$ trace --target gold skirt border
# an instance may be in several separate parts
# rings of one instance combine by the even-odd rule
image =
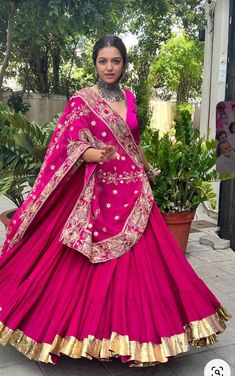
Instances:
[[[0,344],[4,345],[11,344],[28,358],[37,361],[54,364],[51,354],[59,355],[63,354],[73,358],[79,358],[84,357],[90,359],[95,358],[105,361],[109,361],[112,357],[129,356],[128,362],[131,367],[136,367],[151,366],[160,363],[164,363],[168,361],[168,357],[176,356],[178,353],[186,352],[190,349],[190,345],[197,347],[207,346],[215,343],[219,340],[217,334],[222,333],[226,327],[225,321],[228,321],[231,317],[230,313],[221,305],[214,314],[201,320],[191,322],[185,326],[184,332],[170,337],[162,337],[160,345],[149,342],[141,343],[137,341],[129,340],[128,335],[119,335],[118,333],[112,332],[110,339],[98,339],[91,335],[86,338],[79,340],[71,336],[63,338],[58,335],[55,337],[52,344],[42,343],[38,343],[26,335],[19,329],[13,330],[5,326],[0,321]]]

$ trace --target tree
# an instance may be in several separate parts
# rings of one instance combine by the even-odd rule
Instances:
[[[205,14],[204,16],[205,8],[205,4],[206,0],[184,0],[186,1],[178,0],[168,0],[169,5],[171,10],[172,20],[173,23],[178,25],[179,27],[184,29],[185,33],[192,38],[197,38],[199,29],[203,28],[205,20]]]
[[[152,64],[149,79],[154,88],[157,89],[165,90],[176,96],[177,102],[187,101],[190,99],[196,99],[200,96],[202,79],[203,51],[203,46],[197,41],[188,37],[185,33],[181,33],[180,35],[175,35],[161,46],[160,53],[154,60]]]
[[[1,58],[3,58],[2,64],[0,67],[0,97],[1,95],[1,90],[5,74],[6,71],[9,63],[12,50],[12,43],[13,27],[14,19],[19,1],[17,0],[10,0],[7,5],[6,2],[1,2],[1,6],[2,10],[8,13],[8,21],[2,24],[6,27],[6,37],[3,43],[4,45],[5,43],[5,49],[4,47],[5,55]],[[2,33],[2,28],[1,30],[1,35]]]
[[[5,73],[12,76],[17,75],[24,89],[45,93],[51,92],[60,93],[68,92],[68,88],[65,87],[65,80],[62,85],[60,75],[62,66],[70,63],[72,67],[76,58],[77,47],[82,37],[87,35],[90,40],[109,32],[118,32],[123,29],[123,23],[121,17],[125,8],[124,4],[129,4],[133,0],[112,1],[98,0],[100,1],[91,0],[87,1],[83,0],[24,0],[15,16],[14,27],[11,46],[12,51],[12,55],[10,67]],[[1,21],[6,23],[6,14],[4,11],[1,15]],[[3,40],[5,31],[1,28]],[[5,7],[6,1],[0,0]],[[68,68],[68,74],[72,71]],[[68,83],[71,77],[67,77]]]

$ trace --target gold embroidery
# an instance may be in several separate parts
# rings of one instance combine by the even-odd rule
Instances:
[[[47,363],[53,363],[51,354],[59,355],[64,354],[73,358],[79,358],[84,357],[89,359],[96,358],[100,360],[110,360],[114,357],[125,356],[129,356],[128,362],[131,367],[140,367],[153,365],[167,362],[169,357],[175,356],[190,349],[190,345],[200,347],[211,345],[218,341],[218,334],[222,333],[226,327],[225,321],[228,321],[231,317],[228,311],[221,305],[215,314],[198,321],[194,321],[188,324],[183,332],[170,337],[165,337],[161,338],[161,343],[158,344],[150,342],[141,343],[138,341],[130,340],[128,335],[120,335],[116,332],[112,332],[110,338],[97,339],[92,334],[82,340],[77,339],[71,336],[63,338],[58,335],[54,338],[52,344],[44,343],[38,343],[31,338],[27,336],[19,329],[13,330],[9,328],[0,322],[0,344],[4,345],[11,344],[30,359]]]
[[[95,243],[92,243],[92,234],[88,226],[88,221],[90,217],[90,205],[94,187],[94,182],[92,179],[82,194],[81,200],[79,199],[62,232],[60,239],[65,245],[77,250],[89,258],[92,263],[104,262],[114,258],[119,257],[131,249],[141,237],[146,227],[151,209],[153,204],[153,198],[151,188],[147,179],[146,176],[143,176],[143,185],[142,189],[130,214],[127,219],[122,231],[116,235]],[[82,221],[80,220],[86,216],[87,221]],[[81,226],[83,226],[83,231],[81,231]],[[81,239],[81,234],[83,235]]]
[[[76,168],[79,168],[84,161],[78,157],[91,145],[87,142],[68,140],[67,151],[67,158],[58,169],[44,188],[39,197],[34,199],[34,193],[38,186],[42,183],[41,179],[48,163],[48,159],[52,154],[56,145],[60,143],[60,138],[63,134],[64,130],[70,126],[73,121],[79,119],[84,116],[88,116],[90,112],[89,108],[83,103],[78,106],[71,109],[71,112],[67,114],[63,125],[59,123],[55,131],[54,140],[48,147],[44,161],[34,186],[29,196],[34,200],[27,205],[27,206],[20,216],[21,222],[17,231],[11,240],[12,241],[7,241],[8,245],[8,249],[21,240],[25,232],[39,210],[55,188],[56,188],[67,172],[71,174],[74,172],[73,168],[76,163]],[[11,223],[8,228],[8,235],[11,231]]]
[[[142,161],[140,156],[138,147],[136,144],[133,136],[130,129],[120,115],[111,108],[108,103],[103,100],[96,91],[91,88],[84,88],[74,94],[73,98],[79,97],[83,99],[86,104],[96,116],[98,116],[106,125],[111,131],[114,136],[118,142],[124,149],[129,156],[136,165],[142,168]]]
[[[126,172],[126,171],[121,174],[113,173],[109,171],[107,172],[100,169],[98,172],[98,179],[104,183],[109,184],[113,184],[118,185],[119,182],[122,181],[126,183],[136,182],[143,179],[143,171],[139,171],[133,172],[134,171]]]
[[[82,254],[83,253],[87,253],[86,249],[90,249],[92,245],[92,234],[88,227],[89,223],[92,199],[94,187],[94,173],[90,179],[88,183],[84,188],[67,221],[64,227],[61,235],[59,241],[75,249],[83,250]]]
[[[20,217],[22,221],[17,232],[9,244],[9,247],[11,247],[19,241],[20,241],[26,230],[43,204],[48,198],[52,192],[58,185],[59,183],[65,175],[67,173],[71,170],[75,163],[77,162],[77,169],[83,162],[82,160],[78,161],[79,156],[87,149],[87,145],[81,144],[79,147],[72,151],[72,152],[66,160],[55,173],[49,183],[45,187],[35,202],[31,201],[22,213]]]

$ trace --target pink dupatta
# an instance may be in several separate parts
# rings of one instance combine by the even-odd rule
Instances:
[[[138,148],[128,126],[118,113],[114,111],[102,97],[91,88],[86,88],[77,92],[70,100],[55,129],[46,154],[44,162],[34,186],[24,203],[17,211],[11,221],[3,248],[3,252],[9,250],[12,246],[20,241],[40,211],[44,203],[50,200],[50,195],[75,173],[81,173],[81,187],[78,187],[78,199],[65,224],[60,236],[60,242],[82,253],[94,263],[103,262],[120,256],[131,249],[134,244],[139,240],[145,230],[153,203],[153,195],[140,158]],[[80,157],[88,147],[102,148],[104,144],[112,145],[120,155],[120,160],[112,160],[102,164],[96,163],[86,164]]]

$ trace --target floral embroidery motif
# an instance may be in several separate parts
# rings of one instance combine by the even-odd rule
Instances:
[[[138,147],[135,142],[134,138],[129,128],[121,116],[112,109],[109,104],[103,101],[99,94],[90,88],[85,88],[74,94],[74,97],[78,96],[82,98],[87,105],[102,121],[106,123],[107,127],[111,130],[114,136],[120,144],[124,147],[126,152],[135,163],[140,167],[142,167],[142,163]]]
[[[60,144],[60,138],[64,136],[65,130],[70,128],[71,123],[82,116],[87,116],[90,112],[89,108],[83,103],[76,107],[71,107],[72,111],[66,114],[62,124],[59,122],[54,132],[53,136],[46,153],[43,164],[39,173],[35,184],[28,197],[31,198],[19,216],[19,222],[18,227],[15,233],[12,237],[12,239],[6,241],[8,244],[8,249],[21,240],[28,227],[44,203],[60,182],[67,173],[72,174],[74,170],[80,167],[83,161],[79,159],[80,155],[91,145],[86,142],[76,141],[67,139],[67,157],[61,165],[56,168],[53,164],[49,165],[50,170],[54,172],[49,181],[44,187],[42,191],[37,195],[34,194],[42,183],[42,178],[44,175],[49,162],[48,161],[53,154],[54,149]],[[12,222],[8,227],[7,235],[11,236],[12,226],[16,224]]]
[[[89,222],[91,205],[91,199],[93,194],[94,184],[94,174],[78,201],[78,202],[68,220],[60,238],[60,241],[72,248],[80,252],[90,259],[91,263],[97,263],[106,261],[120,256],[130,250],[132,246],[136,243],[144,232],[153,203],[153,198],[151,188],[146,177],[144,178],[142,191],[136,202],[136,203],[127,219],[122,231],[116,235],[95,243],[92,242],[92,234],[90,230]],[[109,207],[111,206],[108,202],[105,207]],[[114,220],[119,220],[117,215]],[[94,231],[93,235],[98,236]]]
[[[10,246],[18,242],[22,237],[31,222],[49,196],[56,188],[66,174],[71,174],[84,163],[78,157],[90,146],[100,147],[103,143],[95,137],[85,125],[81,130],[81,124],[75,139],[71,138],[71,133],[66,137],[66,131],[71,132],[72,123],[83,116],[90,115],[91,111],[106,124],[109,130],[127,155],[131,158],[135,171],[128,172],[126,171],[121,174],[101,171],[96,175],[93,170],[89,173],[80,195],[66,223],[60,236],[60,242],[82,253],[94,263],[103,262],[120,256],[131,249],[143,234],[148,221],[153,202],[153,195],[145,173],[142,166],[137,146],[129,128],[119,115],[112,110],[106,103],[89,89],[82,89],[75,97],[80,97],[86,103],[79,106],[70,106],[70,111],[59,123],[55,132],[53,140],[48,149],[44,163],[36,183],[32,191],[30,200],[21,214],[21,222],[14,236],[11,240]],[[121,184],[141,181],[142,183],[134,205],[131,209],[120,232],[101,241],[93,242],[96,230],[92,223],[99,214],[100,209],[96,209],[92,216],[92,207],[95,185],[99,177],[109,184],[114,181]],[[53,150],[58,144],[67,151],[67,156],[62,153],[63,161],[62,165],[55,164],[55,171],[51,171],[48,159],[53,155]],[[48,183],[44,183],[42,191],[36,189],[42,182],[49,168],[50,176]],[[90,117],[86,120],[87,124],[91,124]],[[36,195],[35,199],[31,198]]]
[[[28,227],[29,223],[31,223],[37,213],[47,199],[65,175],[66,173],[70,171],[74,164],[77,161],[79,152],[77,148],[55,173],[49,183],[45,187],[36,201],[32,201],[20,215],[22,222],[17,232],[9,244],[9,247],[11,247],[19,241],[22,237]],[[80,145],[80,154],[87,149],[87,145]],[[81,159],[77,164],[77,169],[83,162]]]
[[[90,179],[88,183],[84,188],[67,221],[60,236],[59,241],[65,244],[70,246],[75,249],[83,250],[85,253],[86,248],[90,249],[92,241],[91,238],[92,234],[90,228],[92,228],[92,224],[90,223],[90,219],[91,205],[94,188],[94,183],[95,179],[93,174]]]
[[[125,171],[123,174],[119,175],[118,176],[117,172],[113,173],[109,171],[108,172],[104,172],[104,171],[100,169],[98,172],[98,180],[102,182],[103,183],[109,184],[113,184],[118,185],[120,181],[121,184],[125,183],[124,182],[128,184],[132,182],[136,182],[143,179],[143,173],[142,171],[138,171],[134,172],[133,171],[127,172]],[[114,195],[115,194],[117,193],[113,191]]]

